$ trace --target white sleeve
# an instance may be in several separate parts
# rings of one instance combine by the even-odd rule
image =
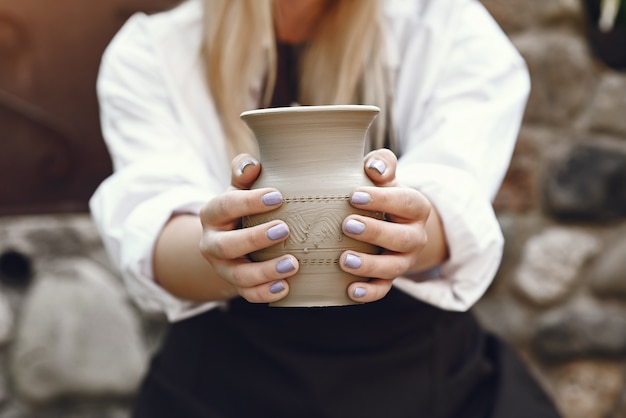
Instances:
[[[221,186],[212,178],[206,167],[185,137],[185,132],[167,89],[167,83],[162,74],[160,65],[152,46],[146,16],[139,14],[132,17],[116,36],[103,55],[97,86],[103,134],[114,165],[114,173],[101,184],[90,200],[90,209],[107,251],[114,263],[119,269],[131,296],[144,310],[165,312],[171,321],[214,307],[215,303],[201,304],[177,299],[153,281],[152,262],[153,246],[163,226],[175,212],[198,213],[201,207]]]
[[[449,248],[449,259],[428,278],[405,277],[396,279],[394,285],[414,297],[447,310],[467,310],[483,295],[495,276],[502,257],[503,237],[491,203],[507,170],[517,137],[530,87],[526,64],[479,1],[450,1],[455,5],[438,24],[444,28],[437,37],[434,29],[428,27],[416,32],[405,50],[398,76],[395,104],[399,159],[398,174],[400,181],[419,190],[429,198],[441,215]]]

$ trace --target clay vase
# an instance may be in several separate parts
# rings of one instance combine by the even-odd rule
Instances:
[[[335,306],[354,304],[347,294],[348,284],[364,279],[342,271],[339,265],[339,256],[347,249],[373,254],[379,251],[377,247],[354,240],[344,235],[341,226],[345,217],[353,213],[382,218],[381,213],[359,210],[350,205],[349,196],[356,187],[372,184],[363,169],[364,144],[369,127],[379,112],[378,107],[361,105],[333,105],[329,106],[302,106],[245,111],[241,116],[256,136],[259,146],[262,171],[253,188],[276,187],[283,195],[283,205],[269,213],[246,217],[242,221],[243,227],[249,227],[280,218],[289,225],[290,233],[288,240],[249,255],[253,261],[263,261],[290,253],[298,259],[301,269],[288,279],[290,290],[288,296],[270,305],[285,307]]]

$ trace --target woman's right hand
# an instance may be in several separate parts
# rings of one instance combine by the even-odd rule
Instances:
[[[276,189],[268,188],[248,190],[260,173],[261,167],[258,161],[249,155],[241,154],[232,161],[232,187],[226,192],[211,199],[203,208],[200,213],[203,231],[200,247],[202,254],[221,278],[234,286],[240,296],[250,302],[259,303],[267,303],[279,300],[287,295],[289,287],[285,279],[296,273],[299,266],[296,258],[288,254],[271,260],[260,262],[251,262],[246,254],[280,243],[288,238],[289,228],[283,221],[276,220],[248,228],[240,229],[240,221],[242,217],[271,211],[282,205],[282,196]]]

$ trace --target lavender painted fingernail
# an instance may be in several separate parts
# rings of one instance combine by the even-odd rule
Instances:
[[[239,168],[239,173],[240,175],[244,173],[245,169],[250,166],[255,166],[257,165],[257,161],[252,159],[245,159],[241,164]]]
[[[267,230],[267,235],[270,240],[277,240],[282,238],[288,235],[289,234],[289,230],[286,224],[279,224],[274,226]]]
[[[284,284],[280,281],[273,283],[269,288],[271,293],[274,294],[278,293],[284,290],[285,288]]]
[[[282,197],[281,193],[276,191],[277,192],[270,192],[263,195],[262,200],[265,205],[270,206],[276,205],[280,203],[282,203]]]
[[[365,296],[366,294],[366,289],[365,289],[361,287],[358,287],[354,289],[353,296],[356,298],[361,298]]]
[[[355,269],[361,267],[362,262],[360,258],[352,254],[347,254],[344,263],[345,266],[349,268]]]
[[[381,160],[375,159],[371,159],[367,165],[368,168],[370,168],[374,169],[380,173],[381,175],[385,173],[386,169],[386,167],[385,163]]]
[[[359,235],[363,233],[365,229],[365,224],[359,221],[353,219],[349,219],[345,226],[345,230],[350,233]]]
[[[362,192],[354,192],[351,197],[351,202],[355,204],[358,204],[363,205],[369,203],[371,199],[371,197],[368,193]]]
[[[276,266],[276,271],[280,273],[286,273],[291,271],[295,269],[295,266],[291,258],[287,258],[278,262]]]

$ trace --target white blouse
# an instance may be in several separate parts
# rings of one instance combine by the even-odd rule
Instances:
[[[503,238],[491,204],[507,169],[522,119],[530,84],[525,62],[478,0],[386,0],[383,7],[388,39],[388,71],[393,83],[392,126],[399,158],[398,179],[426,195],[441,214],[449,247],[450,258],[435,271],[419,277],[400,277],[394,280],[394,286],[420,300],[448,310],[467,310],[480,298],[493,279],[501,260]],[[114,173],[101,184],[89,202],[91,211],[106,248],[136,302],[144,309],[164,311],[172,322],[213,308],[226,302],[197,303],[176,298],[153,281],[152,248],[163,226],[175,212],[196,213],[212,196],[222,193],[230,184],[230,163],[216,109],[204,83],[200,53],[202,33],[202,0],[188,0],[172,10],[154,15],[135,14],[121,29],[104,53],[97,86],[100,103],[103,134],[114,165]]]

